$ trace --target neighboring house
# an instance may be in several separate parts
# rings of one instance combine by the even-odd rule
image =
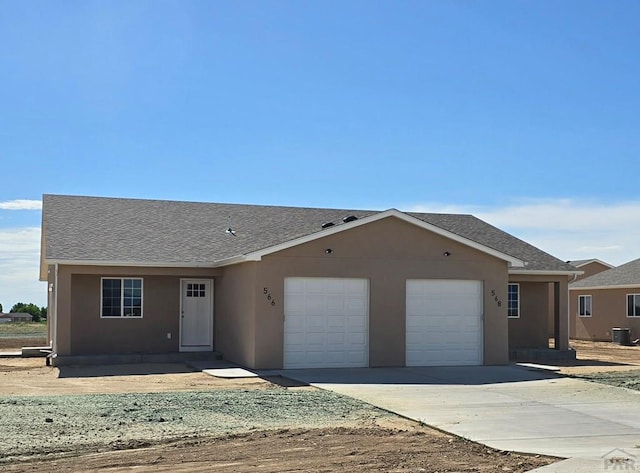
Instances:
[[[505,364],[519,349],[548,350],[548,299],[552,294],[557,354],[569,356],[568,283],[579,272],[576,268],[470,215],[406,213],[395,210],[379,211],[324,209],[45,195],[43,201],[41,279],[49,282],[49,330],[57,363],[71,362],[76,355],[219,351],[229,360],[251,368],[272,368]]]
[[[578,260],[566,261],[570,264],[583,272],[583,274],[576,277],[576,281],[586,278],[598,273],[605,271],[614,267],[611,265],[598,259],[588,259],[584,260]]]
[[[582,260],[572,260],[567,262],[584,273],[576,275],[573,281],[578,281],[585,278],[606,270],[613,268],[613,266],[607,263],[597,259],[586,259]],[[553,337],[554,333],[553,322],[552,318],[553,314],[550,310],[549,331],[549,336]],[[550,299],[549,303],[551,308],[554,300]]]
[[[628,263],[607,270],[570,284],[570,296],[571,338],[591,340],[611,340],[613,327],[628,328],[632,329],[632,337],[636,338],[640,337],[640,258]]]
[[[0,313],[0,323],[7,322],[33,322],[33,316],[28,313],[13,312],[11,313]]]

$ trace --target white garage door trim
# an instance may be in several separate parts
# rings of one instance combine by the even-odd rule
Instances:
[[[483,361],[483,287],[482,281],[470,280],[437,280],[414,279],[406,281],[406,366],[436,366],[481,365]]]
[[[284,328],[283,365],[285,369],[306,368],[367,367],[369,348],[369,283],[367,279],[342,278],[324,278],[292,277],[285,279]]]

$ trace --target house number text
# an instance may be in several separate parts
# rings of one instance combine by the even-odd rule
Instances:
[[[499,308],[500,306],[501,308],[502,302],[498,297],[495,290],[491,290],[491,295]]]
[[[275,306],[275,299],[273,298],[272,297],[267,287],[264,287],[263,289],[263,293],[268,301],[269,301],[271,306]]]

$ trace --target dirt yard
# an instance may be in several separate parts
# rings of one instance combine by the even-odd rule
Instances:
[[[55,368],[45,367],[43,359],[0,359],[0,430],[4,434],[0,447],[0,470],[8,472],[70,472],[107,470],[116,473],[135,471],[198,472],[286,471],[493,472],[523,472],[551,463],[556,459],[497,451],[429,428],[343,396],[298,384],[284,378],[221,379],[191,370],[182,364]]]
[[[595,382],[636,390],[640,390],[640,346],[622,346],[609,342],[596,342],[572,340],[571,345],[577,352],[577,361],[561,368],[560,373],[570,376]]]
[[[560,373],[570,375],[580,375],[600,372],[623,371],[636,370],[640,369],[640,346],[623,346],[609,342],[596,342],[575,340],[571,340],[570,346],[576,350],[577,357],[576,361],[561,365]]]

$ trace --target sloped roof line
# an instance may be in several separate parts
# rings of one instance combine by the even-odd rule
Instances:
[[[402,212],[396,209],[391,209],[358,219],[342,225],[330,227],[322,231],[294,239],[269,247],[240,256],[233,257],[219,263],[220,267],[229,264],[234,264],[240,261],[260,261],[264,256],[327,236],[342,232],[346,230],[387,218],[394,217],[447,238],[508,262],[511,267],[525,267],[525,262],[517,258],[456,234]]]

